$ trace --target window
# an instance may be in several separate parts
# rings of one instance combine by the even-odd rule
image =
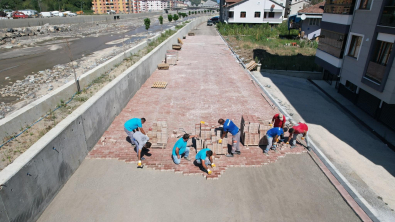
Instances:
[[[231,18],[235,17],[234,16],[234,12],[233,11],[229,11],[228,13],[228,17]]]
[[[268,14],[268,18],[274,18],[274,12],[269,12]]]
[[[361,0],[360,4],[359,9],[364,9],[369,10],[371,8],[372,0]]]
[[[257,18],[260,18],[261,12],[255,12],[255,16],[253,17]]]
[[[316,18],[310,18],[309,21],[309,25],[312,26],[320,26],[320,19]]]
[[[392,49],[393,43],[386,42],[382,41],[378,41],[374,55],[372,61],[381,65],[386,66],[388,62]]]
[[[351,39],[351,43],[349,48],[348,55],[349,56],[356,58],[357,58],[359,53],[362,41],[362,37],[361,36],[357,36],[353,35]]]
[[[246,12],[241,12],[240,14],[240,18],[246,18]]]
[[[357,88],[357,86],[356,85],[352,83],[347,80],[345,86],[346,88],[355,93]]]

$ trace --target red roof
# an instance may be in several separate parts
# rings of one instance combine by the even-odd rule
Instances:
[[[323,14],[324,10],[325,1],[320,3],[319,3],[304,9],[298,11],[298,13],[315,13],[319,14],[317,13]]]

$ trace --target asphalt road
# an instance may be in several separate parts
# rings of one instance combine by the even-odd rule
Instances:
[[[155,170],[137,169],[135,165],[116,160],[100,160],[86,159],[38,220],[39,222],[50,221],[64,222],[77,221],[197,221],[302,221],[306,222],[329,221],[344,222],[360,221],[359,219],[316,165],[308,154],[289,155],[275,163],[256,168],[229,168],[219,180],[209,181],[200,176],[186,176],[169,172],[163,172]]]

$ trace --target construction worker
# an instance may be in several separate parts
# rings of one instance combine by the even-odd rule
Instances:
[[[146,134],[142,127],[142,123],[143,125],[146,121],[146,119],[144,118],[138,119],[140,118],[133,118],[125,122],[124,126],[124,130],[127,134],[128,135],[130,140],[131,140],[132,145],[135,145],[133,138],[133,134],[137,131],[139,131],[143,134]]]
[[[287,143],[287,144],[290,143],[291,145],[291,149],[295,147],[296,145],[296,139],[299,134],[303,134],[302,135],[301,139],[306,141],[307,148],[310,152],[311,151],[311,147],[309,146],[309,142],[307,138],[308,134],[308,128],[307,124],[299,122],[299,123],[295,125],[290,129],[289,130],[289,137]]]
[[[273,143],[273,150],[276,150],[277,140],[278,142],[278,137],[285,133],[283,132],[288,130],[285,128],[283,129],[279,127],[275,127],[267,131],[266,136],[268,143],[268,144],[265,150],[264,151],[265,154],[268,155],[268,152],[272,146]]]
[[[240,132],[239,128],[229,119],[228,120],[227,118],[225,122],[222,118],[218,120],[219,125],[220,124],[223,125],[223,133],[220,140],[219,139],[219,143],[222,143],[222,140],[229,131],[232,135],[232,148],[231,153],[226,154],[226,157],[233,157],[235,153],[236,154],[240,155],[240,145],[239,147],[240,141]]]
[[[195,135],[190,136],[189,134],[184,134],[183,137],[178,140],[175,144],[173,148],[172,155],[174,163],[178,165],[179,163],[180,165],[181,157],[183,155],[185,160],[190,161],[189,155],[190,149],[191,148],[187,147],[187,142],[189,138],[198,137]]]
[[[139,131],[136,131],[133,135],[133,140],[135,141],[136,145],[136,149],[138,160],[138,166],[141,166],[141,160],[145,160],[145,158],[141,156],[141,153],[143,148],[147,149],[151,147],[151,143],[147,141],[149,140],[148,136],[145,135]]]
[[[197,153],[195,159],[196,157],[196,163],[200,165],[206,170],[208,174],[211,174],[213,172],[209,169],[208,169],[207,165],[211,165],[212,168],[216,167],[215,166],[214,162],[213,164],[213,160],[214,152],[207,148],[201,150]]]
[[[284,128],[285,126],[286,121],[286,117],[283,114],[279,113],[280,114],[275,114],[272,119],[272,122],[271,123],[273,127],[277,127]]]

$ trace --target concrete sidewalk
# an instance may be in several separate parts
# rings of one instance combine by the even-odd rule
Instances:
[[[376,211],[376,213],[382,221],[395,221],[395,216],[394,212],[395,206],[395,153],[352,117],[345,112],[315,86],[306,80],[302,79],[271,74],[254,72],[254,76],[256,76],[261,83],[280,103],[292,116],[297,121],[306,122],[309,126],[310,136],[313,140],[322,150],[329,159]]]
[[[277,153],[271,152],[269,157],[265,156],[259,147],[241,147],[241,155],[232,158],[218,157],[217,164],[222,171],[216,171],[214,177],[222,176],[218,180],[206,181],[203,177],[190,174],[204,174],[190,162],[182,161],[178,169],[182,174],[161,171],[177,171],[175,165],[170,163],[171,146],[163,150],[152,149],[144,162],[148,162],[152,168],[136,169],[136,155],[129,143],[125,141],[124,122],[133,117],[146,117],[148,122],[142,127],[148,128],[151,121],[162,119],[167,120],[169,131],[182,127],[188,132],[194,132],[195,124],[201,121],[213,122],[221,118],[231,118],[239,125],[242,114],[256,115],[269,120],[278,110],[272,108],[251,81],[249,77],[235,60],[230,51],[212,27],[202,24],[195,32],[196,36],[185,38],[183,47],[179,54],[179,63],[166,71],[155,71],[115,120],[103,136],[111,142],[103,144],[100,140],[90,154],[41,216],[40,221],[199,221],[203,220],[218,221],[361,221],[358,217],[312,159],[300,146],[292,150],[288,149]],[[166,89],[150,88],[155,81],[165,81],[169,83]],[[191,160],[195,159],[192,153]]]

